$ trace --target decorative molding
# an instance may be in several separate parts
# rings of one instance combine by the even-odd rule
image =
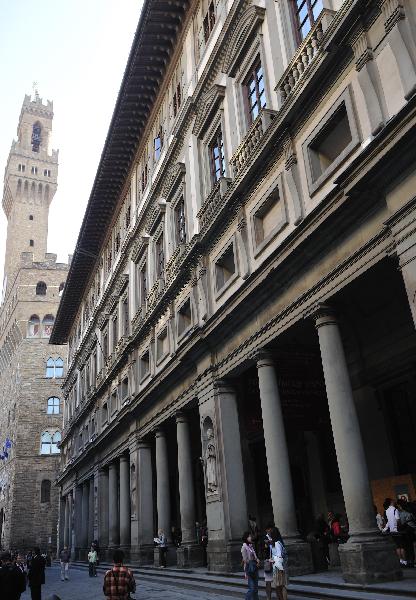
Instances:
[[[150,237],[146,232],[133,244],[131,255],[131,259],[136,263],[139,261],[143,253],[148,246],[150,241]]]
[[[292,138],[289,132],[283,142],[284,155],[285,163],[285,170],[287,171],[291,169],[297,162],[297,157]]]
[[[361,29],[353,39],[352,38],[351,44],[354,54],[355,58],[356,70],[360,71],[365,64],[373,59],[373,53],[368,36],[367,31]]]
[[[398,22],[406,17],[405,10],[402,0],[385,0],[381,2],[381,8],[384,20],[384,25],[386,34],[390,32],[394,28]]]
[[[210,90],[203,96],[198,104],[197,114],[193,130],[193,134],[199,138],[203,135],[204,131],[211,122],[214,114],[225,97],[225,86],[217,84],[214,84]]]
[[[169,201],[183,178],[186,172],[186,165],[182,162],[175,162],[167,171],[162,188],[162,195],[165,200]]]
[[[250,5],[239,19],[237,26],[232,35],[226,49],[225,57],[222,68],[223,72],[232,77],[235,76],[239,63],[257,31],[264,19],[266,10],[265,8],[257,5]]]

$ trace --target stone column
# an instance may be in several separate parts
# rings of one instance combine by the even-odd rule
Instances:
[[[178,565],[183,567],[188,566],[200,566],[202,563],[202,556],[201,547],[197,544],[195,522],[195,499],[190,438],[189,425],[189,420],[185,413],[181,412],[176,416],[179,484],[180,507],[182,540],[181,546],[177,551]]]
[[[130,487],[129,464],[129,457],[123,454],[120,458],[120,545],[125,549],[130,547]]]
[[[74,545],[75,555],[78,559],[80,556],[80,551],[82,547],[82,486],[76,486],[75,490],[74,515],[74,527],[73,527],[75,536]]]
[[[157,496],[157,518],[158,530],[163,530],[165,535],[170,543],[171,537],[171,523],[170,490],[169,481],[168,458],[166,434],[162,429],[158,429],[155,434],[156,440],[156,462]],[[154,556],[156,565],[160,565],[158,548],[155,548]]]
[[[315,517],[320,514],[327,515],[328,509],[326,498],[324,478],[322,460],[319,445],[319,441],[317,433],[310,431],[305,431],[304,434],[309,476],[309,488],[311,503],[313,510],[313,514]]]
[[[84,550],[87,548],[88,540],[89,514],[89,486],[88,482],[84,482],[82,486],[82,505],[81,526],[80,545]]]
[[[74,509],[73,492],[68,493],[68,510],[69,514],[68,525],[68,546],[71,550],[71,559],[74,560],[75,558],[75,542],[76,544],[75,535],[75,530]]]
[[[139,439],[134,439],[130,448],[130,459],[132,466],[134,463],[133,476],[136,480],[131,482],[131,495],[132,493],[131,506],[132,517],[131,524],[131,556],[141,564],[149,564],[153,562],[154,558],[154,544],[153,539],[155,535],[154,528],[153,493],[153,479],[152,468],[151,445]]]
[[[264,351],[259,353],[257,364],[263,424],[270,489],[275,523],[287,544],[292,546],[290,553],[290,575],[299,575],[313,572],[310,546],[302,541],[298,532],[293,489],[283,416],[274,362],[272,356]]]
[[[89,481],[89,490],[88,513],[88,532],[87,541],[88,539],[87,547],[90,548],[92,543],[94,540],[94,521],[95,511],[94,502],[95,498],[94,481],[94,476]]]
[[[107,469],[104,468],[99,470],[98,479],[99,482],[98,487],[98,513],[99,517],[98,528],[98,538],[99,544],[101,549],[107,548],[109,541],[109,478]]]
[[[64,525],[64,532],[63,545],[67,547],[68,549],[70,546],[70,514],[69,497],[69,493],[65,498]]]
[[[115,462],[109,464],[109,547],[119,546],[119,513],[118,490],[118,482],[117,463]]]
[[[345,356],[338,323],[334,310],[329,306],[320,304],[315,313],[315,319],[318,335],[335,447],[346,509],[350,528],[350,538],[347,543],[340,546],[341,563],[345,582],[367,583],[385,580],[398,579],[402,575],[392,542],[380,536],[375,523],[372,497],[363,445]]]

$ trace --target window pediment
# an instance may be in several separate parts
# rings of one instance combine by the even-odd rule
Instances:
[[[200,138],[204,133],[212,119],[213,114],[216,112],[225,95],[225,86],[217,84],[214,84],[210,90],[204,95],[198,107],[197,114],[193,130],[193,134]]]
[[[264,19],[265,13],[265,7],[254,5],[248,8],[241,17],[236,28],[231,37],[226,53],[223,65],[222,71],[231,77],[235,76],[238,66],[252,41],[257,29]]]
[[[148,234],[143,234],[137,241],[133,246],[131,258],[132,258],[133,262],[137,263],[139,261],[145,250],[148,246],[149,245],[150,237]]]
[[[181,162],[176,162],[173,166],[169,168],[164,182],[162,188],[162,194],[163,198],[167,201],[171,199],[171,198],[182,181],[186,171],[185,163]]]

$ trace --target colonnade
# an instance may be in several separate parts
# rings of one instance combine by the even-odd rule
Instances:
[[[341,560],[345,578],[349,581],[368,581],[397,577],[398,567],[393,548],[379,536],[375,524],[372,497],[360,429],[337,318],[331,306],[319,305],[313,313],[318,336],[335,448],[350,531],[350,540],[341,549]],[[151,560],[153,553],[153,538],[157,529],[162,529],[169,539],[171,532],[171,508],[168,447],[165,429],[159,427],[154,433],[154,440],[133,440],[128,453],[122,454],[98,472],[98,537],[101,547],[129,549],[131,557],[140,561]],[[199,404],[203,453],[208,452],[210,464],[205,463],[206,475],[207,524],[209,533],[208,553],[212,568],[227,569],[237,564],[242,530],[246,525],[247,515],[243,464],[240,444],[236,392],[228,382],[214,382],[212,395]],[[310,547],[299,537],[287,443],[278,383],[279,366],[268,350],[259,350],[255,357],[257,367],[267,464],[274,518],[288,546],[292,574],[310,572],[312,568]],[[195,525],[195,493],[193,477],[189,422],[187,414],[183,411],[176,414],[176,430],[180,517],[182,533],[182,546],[178,554],[179,565],[200,564],[201,554],[197,545]],[[87,548],[94,534],[94,480],[90,479],[76,487],[75,495],[75,529],[79,548]],[[70,545],[72,495],[68,495],[65,505],[64,543]],[[156,502],[157,520],[154,519],[152,455],[150,446],[155,444]],[[209,419],[209,428],[204,430],[204,418]],[[153,557],[158,561],[156,550]]]

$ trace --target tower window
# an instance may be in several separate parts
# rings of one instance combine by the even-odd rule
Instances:
[[[51,177],[51,171],[48,169],[44,169],[44,173],[43,173],[45,177]]]
[[[32,132],[32,140],[31,138],[32,146],[32,151],[37,152],[39,152],[39,149],[41,141],[41,126],[39,122],[37,122],[33,125]]]
[[[31,239],[29,241],[29,246],[32,247],[34,246],[34,241],[35,240]]]
[[[47,414],[52,415],[56,415],[60,414],[60,399],[57,397],[50,397],[49,399],[48,397],[47,408]]]
[[[41,485],[41,503],[48,503],[50,502],[51,490],[51,481],[49,480],[42,480]]]
[[[31,169],[31,173],[35,175],[39,174],[38,173],[38,168],[36,166],[32,166]]]
[[[36,295],[46,295],[47,287],[46,283],[42,281],[41,281],[37,283],[36,288]]]
[[[25,165],[21,164],[19,164],[18,167],[18,171],[21,172],[25,172]]]
[[[29,215],[29,220],[33,221],[33,215]]]

